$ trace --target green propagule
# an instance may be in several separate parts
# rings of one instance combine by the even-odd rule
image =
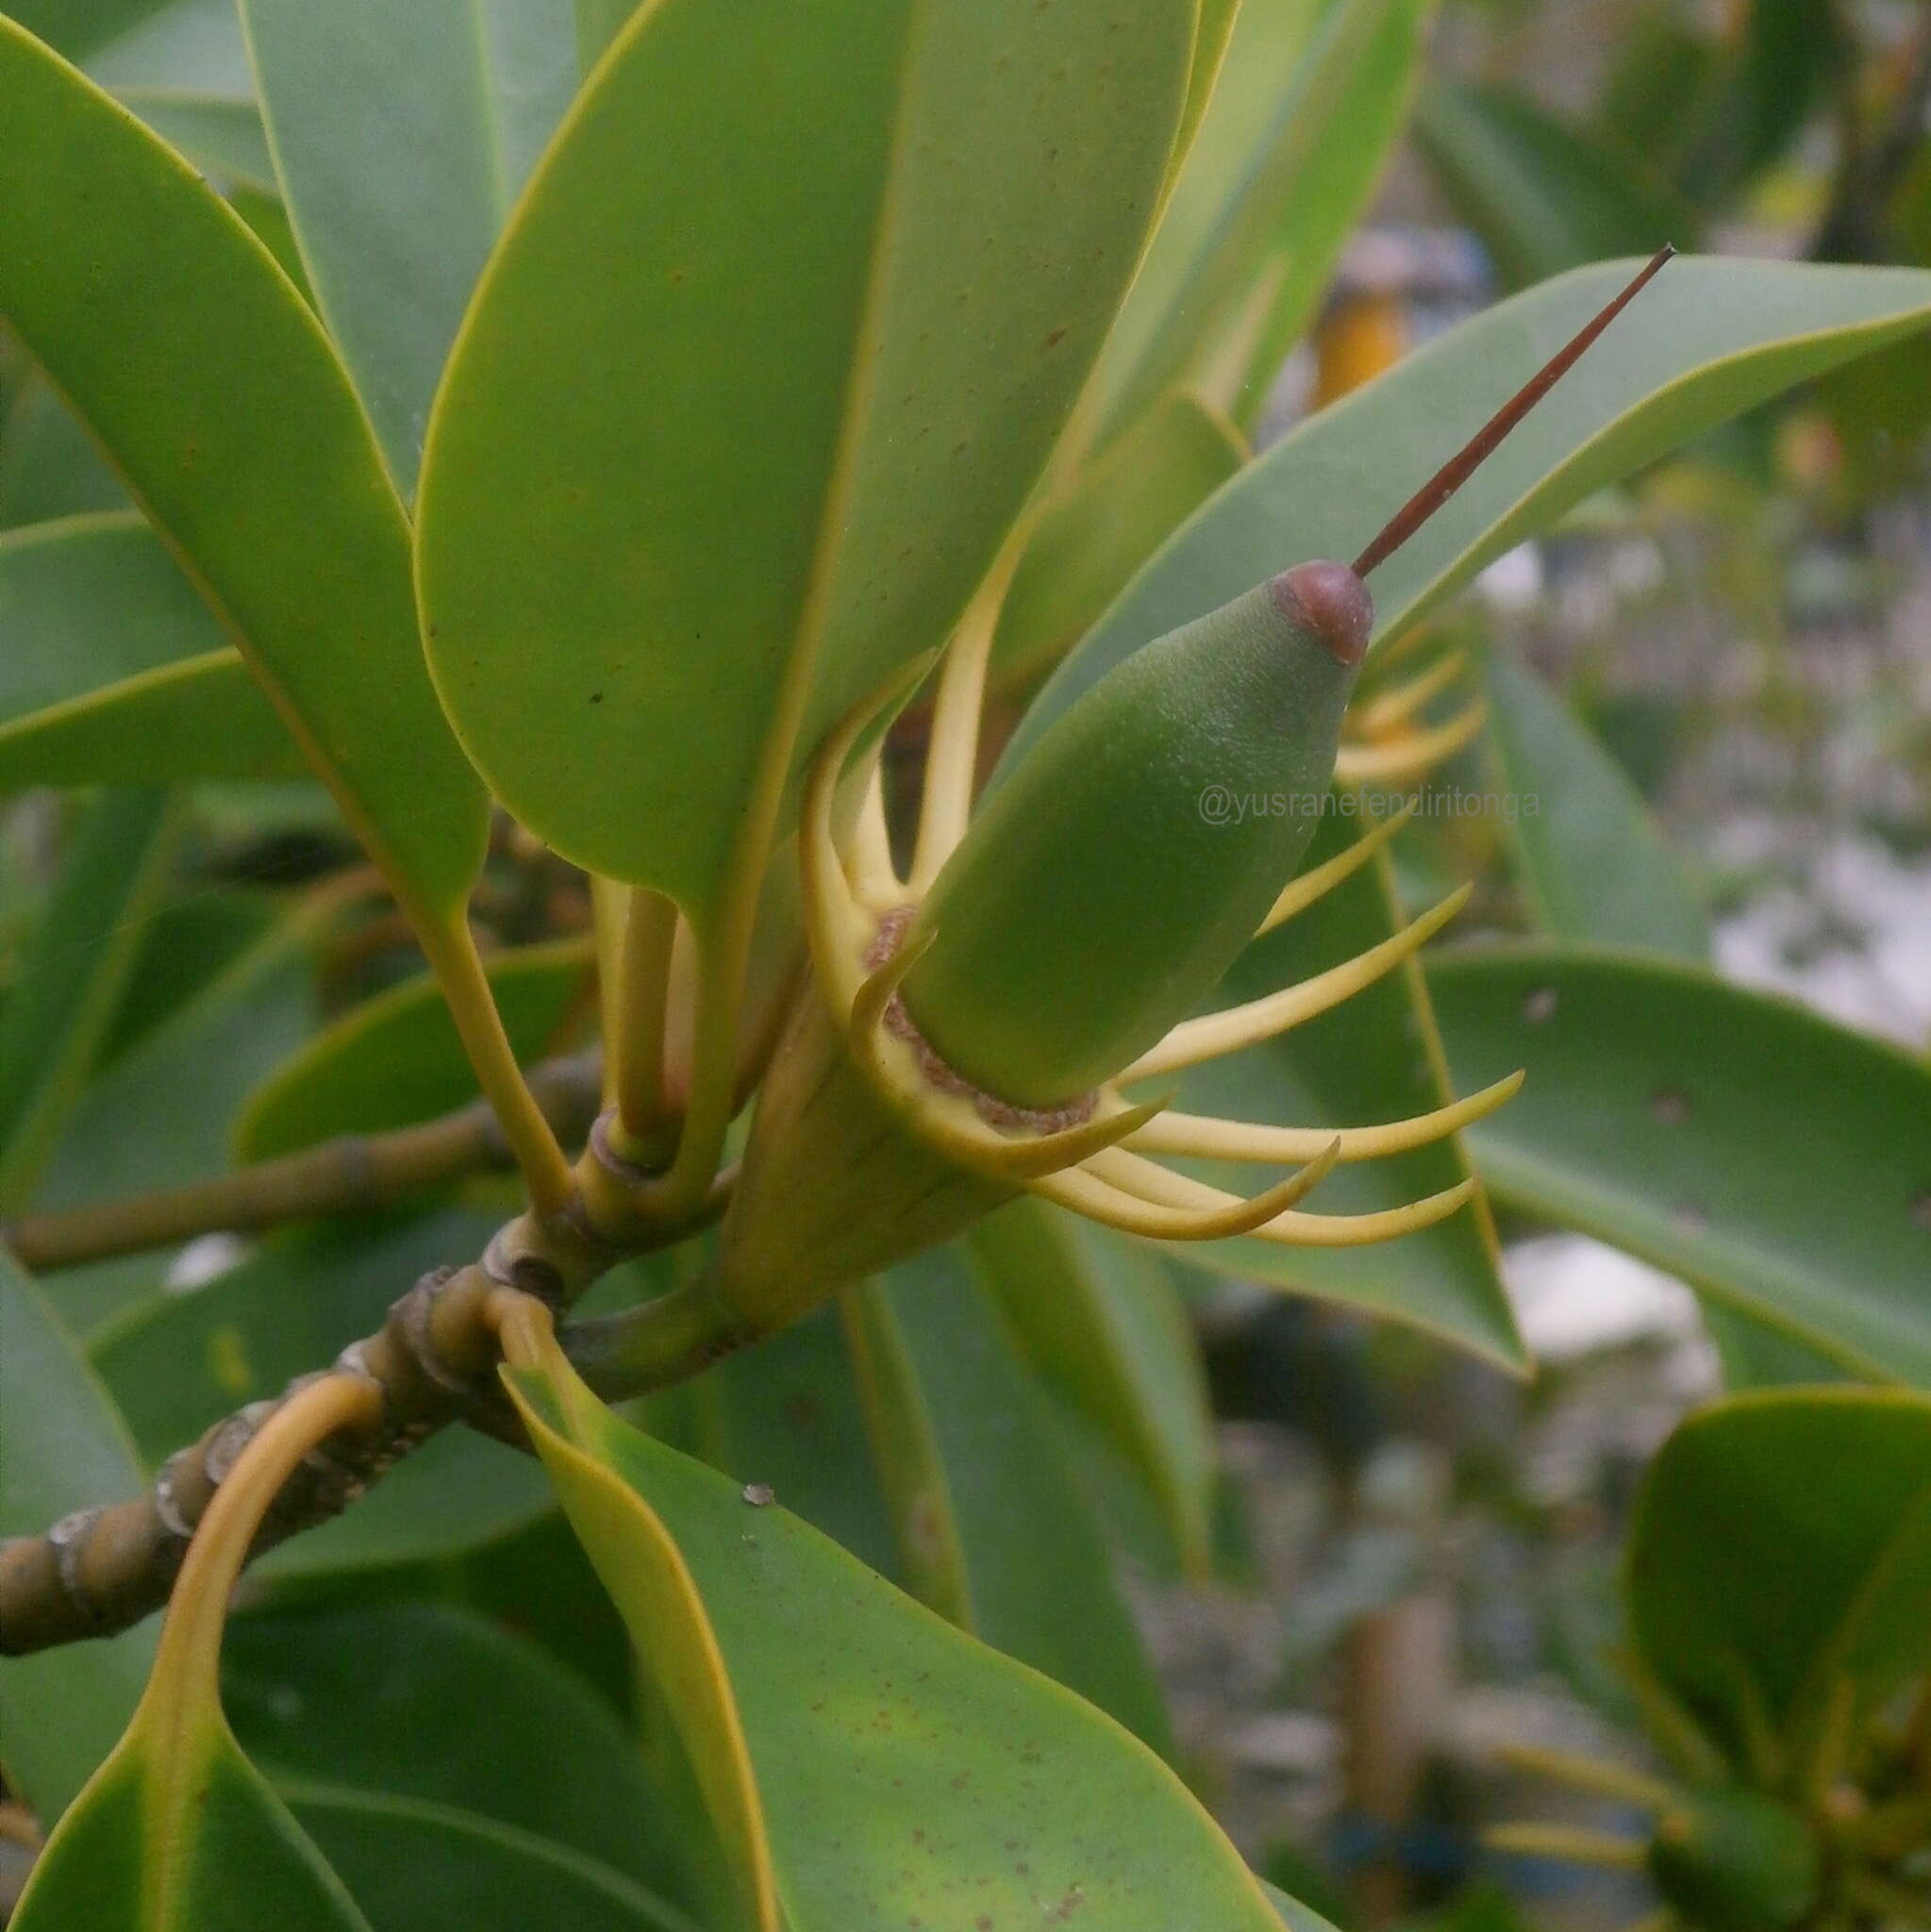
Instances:
[[[831,731],[806,778],[798,857],[815,989],[799,999],[762,1083],[741,1168],[694,1202],[652,1205],[662,1179],[616,1106],[596,1122],[566,1211],[526,1213],[502,1229],[482,1262],[425,1277],[338,1367],[381,1395],[346,1421],[334,1409],[265,1515],[236,1532],[256,1551],[341,1508],[397,1456],[457,1417],[522,1441],[494,1379],[509,1335],[506,1296],[563,1311],[613,1263],[720,1218],[714,1259],[700,1274],[638,1309],[558,1330],[565,1354],[595,1391],[615,1397],[670,1384],[797,1319],[840,1289],[958,1232],[1022,1190],[1147,1239],[1200,1241],[1242,1233],[1291,1246],[1360,1246],[1433,1224],[1469,1201],[1473,1181],[1392,1210],[1328,1216],[1296,1207],[1338,1161],[1393,1155],[1440,1138],[1504,1104],[1519,1075],[1410,1121],[1339,1130],[1252,1126],[1173,1111],[1172,1076],[1323,1012],[1402,963],[1460,908],[1459,892],[1359,958],[1248,1006],[1191,1018],[1244,946],[1358,869],[1400,824],[1392,818],[1335,859],[1297,878],[1317,821],[1307,812],[1204,810],[1210,789],[1234,798],[1323,794],[1334,774],[1343,710],[1368,648],[1374,610],[1365,578],[1451,496],[1670,258],[1663,250],[1402,508],[1352,564],[1308,560],[1134,654],[1063,711],[973,816],[973,786],[988,658],[1012,545],[953,639],[941,675],[915,852],[906,878],[893,863],[877,772],[878,724],[914,688],[904,675]],[[123,1628],[165,1601],[197,1524],[272,1414],[303,1399],[301,1383],[278,1403],[255,1404],[169,1461],[150,1494],[0,1545],[0,1652],[16,1654]],[[1247,1199],[1149,1159],[1153,1153],[1291,1165],[1288,1178]]]

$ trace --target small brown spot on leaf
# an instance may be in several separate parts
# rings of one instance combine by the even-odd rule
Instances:
[[[1689,1118],[1690,1108],[1688,1097],[1680,1091],[1673,1089],[1662,1089],[1652,1097],[1651,1109],[1654,1116],[1660,1124],[1667,1125],[1679,1125]]]
[[[1058,345],[1065,338],[1068,332],[1066,326],[1060,326],[1050,331],[1045,338],[1044,346],[1050,349]]]
[[[1543,987],[1533,991],[1524,1003],[1523,1017],[1530,1025],[1545,1024],[1556,1013],[1558,1002],[1557,991],[1552,987]]]
[[[771,1485],[763,1483],[749,1483],[744,1486],[741,1492],[742,1500],[748,1505],[755,1507],[770,1507],[775,1501],[775,1492]]]
[[[1931,1188],[1916,1195],[1910,1205],[1910,1218],[1914,1225],[1931,1233]]]

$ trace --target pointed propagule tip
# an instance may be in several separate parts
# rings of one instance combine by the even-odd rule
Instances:
[[[1673,244],[1664,244],[1638,274],[1540,368],[1390,520],[1355,560],[1354,569],[1364,579],[1400,548],[1442,508],[1651,280],[1677,255]]]
[[[1294,566],[1271,580],[1271,597],[1281,613],[1308,631],[1339,663],[1349,668],[1362,662],[1374,624],[1373,599],[1362,577],[1345,564],[1332,559],[1316,559]]]

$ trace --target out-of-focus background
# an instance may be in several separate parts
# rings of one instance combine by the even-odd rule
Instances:
[[[1497,1771],[1494,1744],[1520,1740],[1641,1762],[1631,1694],[1610,1662],[1618,1541],[1635,1482],[1672,1423],[1720,1387],[1724,1346],[1683,1285],[1579,1236],[1504,1224],[1507,1278],[1542,1374],[1526,1388],[1334,1312],[1215,1292],[1228,1340],[1216,1356],[1231,1507],[1255,1591],[1146,1597],[1187,1732],[1247,1850],[1340,1917],[1619,1926],[1640,1919],[1652,1900],[1640,1877],[1479,1851],[1483,1824],[1529,1815],[1614,1830],[1632,1817]],[[1453,622],[1500,645],[1563,696],[1643,795],[1706,919],[1718,969],[1923,1054],[1931,1044],[1931,341],[1879,354],[1700,444],[1492,565]],[[1269,404],[1272,434],[1496,296],[1588,260],[1677,246],[1789,259],[1931,263],[1931,8],[1901,0],[1446,0],[1410,136],[1326,308]],[[1457,819],[1446,838],[1461,869],[1489,858],[1476,915],[1491,933],[1520,926],[1502,824]],[[1438,781],[1489,791],[1496,774],[1478,745]]]

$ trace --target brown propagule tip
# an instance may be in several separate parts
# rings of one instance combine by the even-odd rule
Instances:
[[[1362,551],[1352,567],[1357,575],[1364,578],[1411,538],[1449,500],[1677,251],[1668,243],[1656,254],[1628,285],[1543,365],[1448,462],[1409,499]]]

